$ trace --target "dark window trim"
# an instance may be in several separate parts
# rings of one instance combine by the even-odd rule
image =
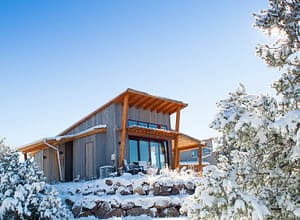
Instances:
[[[140,142],[138,141],[146,141],[148,142],[149,160],[152,165],[150,143],[152,142],[156,142],[160,143],[164,145],[166,145],[165,148],[166,151],[164,155],[165,157],[166,165],[167,163],[169,167],[170,166],[169,149],[169,145],[168,140],[160,139],[150,138],[135,136],[130,136],[129,135],[128,140],[135,140],[137,141],[138,153],[138,160],[140,160]]]
[[[147,124],[147,128],[151,128],[150,125],[150,124],[158,126],[157,130],[158,129],[162,129],[164,130],[164,129],[163,127],[167,128],[165,130],[168,130],[168,126],[163,124],[159,124],[150,122],[141,121],[129,119],[128,120],[127,124],[128,126],[130,121],[133,122],[137,123],[138,126],[141,122],[142,123]]]

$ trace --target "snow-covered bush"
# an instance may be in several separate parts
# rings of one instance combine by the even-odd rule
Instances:
[[[203,177],[197,184],[196,192],[184,201],[181,211],[183,212],[187,212],[188,216],[193,219],[213,219],[217,220],[238,219],[264,219],[264,217],[270,214],[266,206],[258,202],[255,197],[244,191],[242,189],[233,179],[227,176],[229,174],[222,170],[221,170],[214,166],[208,166],[204,168]]]
[[[35,163],[28,160],[23,162],[20,161],[18,153],[7,146],[0,140],[0,219],[66,219],[70,218],[70,213],[62,203],[56,191],[45,182],[45,178],[43,174]]]

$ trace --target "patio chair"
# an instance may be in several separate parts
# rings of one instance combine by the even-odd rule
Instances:
[[[139,174],[137,173],[142,172],[142,168],[140,166],[133,164],[128,164],[126,159],[124,159],[124,171],[128,173],[130,173],[134,175],[135,174]]]

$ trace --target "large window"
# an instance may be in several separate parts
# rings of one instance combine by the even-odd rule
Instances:
[[[167,163],[167,141],[162,140],[146,139],[134,137],[130,137],[129,139],[130,159],[130,163],[136,162],[139,161],[145,161],[149,164],[154,168],[165,168]]]
[[[128,120],[128,124],[129,128],[131,126],[138,126],[150,128],[156,129],[160,129],[167,130],[167,126],[165,125],[163,125],[151,123],[144,122],[132,120]]]

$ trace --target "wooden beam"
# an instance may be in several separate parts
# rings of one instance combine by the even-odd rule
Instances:
[[[169,113],[171,109],[175,109],[173,108],[177,109],[178,108],[176,103],[169,103],[169,105],[167,105],[163,110],[162,108],[162,112],[167,113]]]
[[[199,170],[198,171],[200,174],[201,177],[203,172],[202,157],[202,145],[199,145],[198,152],[198,161],[199,165],[198,163]]]
[[[130,94],[129,101],[129,106],[135,106],[136,104],[141,98],[139,95],[133,94],[131,96]]]
[[[138,107],[142,107],[141,106],[146,100],[148,100],[149,97],[147,96],[143,96],[145,97],[141,97],[134,105],[134,106]]]
[[[24,161],[26,161],[28,159],[27,154],[28,153],[24,153]]]
[[[164,100],[160,100],[158,101],[154,104],[153,105],[150,109],[150,111],[153,111],[158,109],[160,105],[161,106],[165,101]]]
[[[179,168],[180,155],[179,148],[179,137],[178,134],[175,140],[174,153],[175,164],[175,168]],[[180,108],[178,108],[176,112],[176,118],[175,131],[178,132],[179,132],[180,116]]]
[[[157,107],[157,112],[159,113],[163,111],[166,106],[170,104],[169,102],[165,101],[165,102],[161,104],[161,105]]]
[[[142,107],[144,110],[149,108],[153,103],[154,99],[150,98],[149,99],[144,102],[146,103],[143,103]]]
[[[127,124],[128,110],[128,95],[127,93],[124,97],[123,105],[122,120],[122,125],[121,138],[120,149],[119,164],[119,168],[124,166],[123,165],[125,155],[126,137],[126,128]]]
[[[144,109],[149,109],[149,107],[151,112],[153,110],[151,110],[153,106],[161,101],[161,100],[152,99],[150,100],[148,101],[150,102],[145,103],[143,106]]]

